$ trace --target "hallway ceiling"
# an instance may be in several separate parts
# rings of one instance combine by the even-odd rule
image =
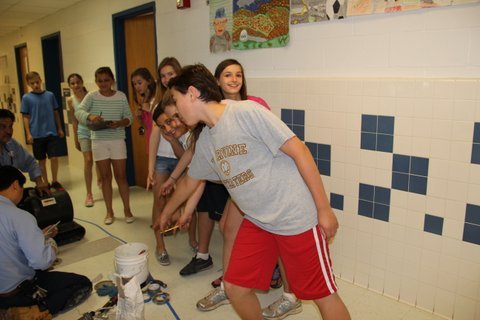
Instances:
[[[19,29],[50,15],[60,10],[68,7],[83,0],[0,0],[0,37],[4,36],[12,32],[18,31]]]

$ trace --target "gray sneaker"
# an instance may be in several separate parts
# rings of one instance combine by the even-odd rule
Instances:
[[[229,304],[230,302],[227,297],[225,291],[220,288],[222,287],[218,287],[209,292],[206,296],[197,302],[197,309],[201,311],[209,311],[213,310],[222,305]]]
[[[168,253],[165,251],[161,252],[163,253],[158,253],[156,250],[155,255],[157,260],[161,265],[165,266],[170,265],[170,261]]]
[[[283,319],[288,316],[302,312],[302,304],[301,300],[297,300],[293,303],[284,296],[282,295],[281,297],[271,304],[262,310],[262,315],[264,319],[273,320],[278,320]]]

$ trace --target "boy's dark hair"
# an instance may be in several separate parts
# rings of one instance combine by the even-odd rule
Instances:
[[[170,93],[169,89],[167,89],[161,101],[154,110],[152,115],[153,121],[157,122],[156,121],[160,115],[161,115],[165,112],[165,108],[172,105],[175,106],[175,103]]]
[[[28,82],[32,79],[37,77],[41,78],[40,77],[39,73],[35,71],[30,71],[32,72],[28,72],[25,76],[26,81]]]
[[[11,119],[13,123],[14,121],[15,123],[15,117],[14,113],[7,109],[0,109],[0,119],[7,118]]]
[[[67,78],[67,84],[69,84],[71,79],[75,77],[79,79],[82,83],[84,82],[82,76],[80,74],[76,73],[74,73],[70,74]],[[83,86],[83,90],[85,94],[86,93],[88,92],[85,86]]]
[[[95,77],[96,79],[99,74],[106,74],[112,78],[114,81],[115,79],[114,75],[110,67],[106,66],[98,68],[95,72]]]
[[[144,98],[149,102],[155,96],[156,92],[156,84],[155,80],[150,72],[147,68],[142,67],[137,69],[131,74],[130,80],[132,88],[132,92],[134,92],[134,100],[137,105],[141,105],[142,102],[138,100],[138,95],[136,92],[135,87],[132,81],[135,76],[139,76],[148,82],[149,82],[148,87],[149,92],[149,96]]]
[[[186,94],[189,87],[192,86],[196,88],[200,93],[200,99],[205,102],[209,102],[214,101],[219,103],[222,99],[222,95],[218,86],[217,81],[208,69],[202,64],[196,64],[184,67],[178,75],[170,80],[168,84],[169,89],[173,88],[183,94]]]
[[[220,76],[224,69],[231,65],[237,65],[240,67],[242,74],[242,86],[239,92],[240,94],[241,100],[247,100],[247,86],[245,74],[243,67],[237,60],[233,59],[226,59],[219,63],[215,70],[214,76],[218,81],[220,78]],[[223,91],[220,89],[223,98],[225,98],[223,94]]]
[[[21,187],[25,184],[26,180],[25,176],[16,168],[12,166],[6,166],[0,166],[0,177],[2,177],[2,179],[0,179],[0,191],[3,191],[7,189],[11,186],[14,181],[18,181]]]

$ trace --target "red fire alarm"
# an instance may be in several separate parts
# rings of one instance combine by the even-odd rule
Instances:
[[[177,5],[177,9],[183,9],[190,8],[190,0],[176,0]]]

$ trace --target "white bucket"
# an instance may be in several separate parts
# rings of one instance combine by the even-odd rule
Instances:
[[[130,278],[136,276],[139,283],[142,283],[146,281],[149,275],[147,257],[148,259],[148,248],[146,244],[140,243],[128,243],[115,248],[115,267],[116,273],[125,278]]]

